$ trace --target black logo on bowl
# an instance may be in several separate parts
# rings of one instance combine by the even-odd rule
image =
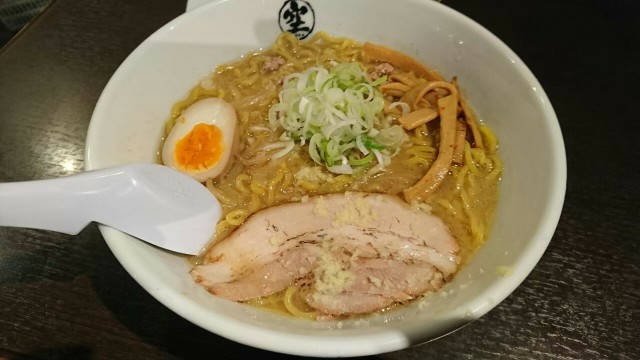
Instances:
[[[313,9],[308,1],[300,0],[287,0],[280,9],[279,14],[279,25],[281,30],[293,33],[300,40],[305,39],[313,31],[315,24],[315,14]]]

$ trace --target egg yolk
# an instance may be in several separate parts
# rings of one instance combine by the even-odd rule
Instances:
[[[209,168],[218,163],[224,151],[223,136],[222,132],[217,126],[200,123],[195,126],[187,135],[177,142],[175,150],[175,159],[177,164],[184,169],[189,170],[199,170],[205,168]]]

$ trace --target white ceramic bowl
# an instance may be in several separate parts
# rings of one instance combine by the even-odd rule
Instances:
[[[116,257],[137,282],[164,305],[193,323],[214,333],[247,345],[284,353],[315,356],[350,356],[374,354],[400,349],[444,335],[481,316],[502,301],[525,279],[545,251],[559,219],[565,192],[566,170],[564,147],[556,116],[540,84],[519,58],[497,38],[475,22],[445,6],[429,0],[390,1],[386,0],[312,0],[315,18],[315,30],[325,30],[332,34],[387,45],[414,56],[440,71],[445,77],[458,76],[463,90],[484,121],[492,127],[500,140],[500,152],[505,165],[496,218],[489,240],[474,258],[440,294],[384,314],[366,318],[362,321],[312,322],[275,315],[250,307],[212,296],[190,279],[188,263],[182,258],[133,239],[111,228],[101,227],[102,234]],[[236,59],[248,51],[270,46],[280,31],[278,17],[284,0],[230,0],[215,2],[179,17],[149,37],[123,63],[106,87],[94,111],[87,139],[86,168],[93,169],[129,162],[154,162],[165,120],[173,103],[182,98],[190,88],[220,64]],[[502,266],[509,267],[506,276],[496,270]]]

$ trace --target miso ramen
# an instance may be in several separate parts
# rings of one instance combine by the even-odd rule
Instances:
[[[498,186],[502,169],[497,140],[490,128],[481,122],[463,96],[457,79],[445,80],[441,75],[413,58],[386,47],[345,38],[335,38],[321,32],[303,42],[288,33],[282,33],[271,48],[244,55],[240,60],[222,65],[192,89],[186,98],[174,104],[167,124],[162,155],[164,163],[187,173],[204,183],[221,204],[224,212],[209,248],[196,258],[192,277],[212,294],[286,314],[313,320],[365,314],[390,308],[437,290],[453,277],[487,239],[498,199]],[[414,253],[402,252],[410,247]]]

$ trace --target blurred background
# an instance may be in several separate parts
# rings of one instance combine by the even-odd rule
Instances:
[[[26,25],[43,11],[52,0],[0,0],[0,49]]]

